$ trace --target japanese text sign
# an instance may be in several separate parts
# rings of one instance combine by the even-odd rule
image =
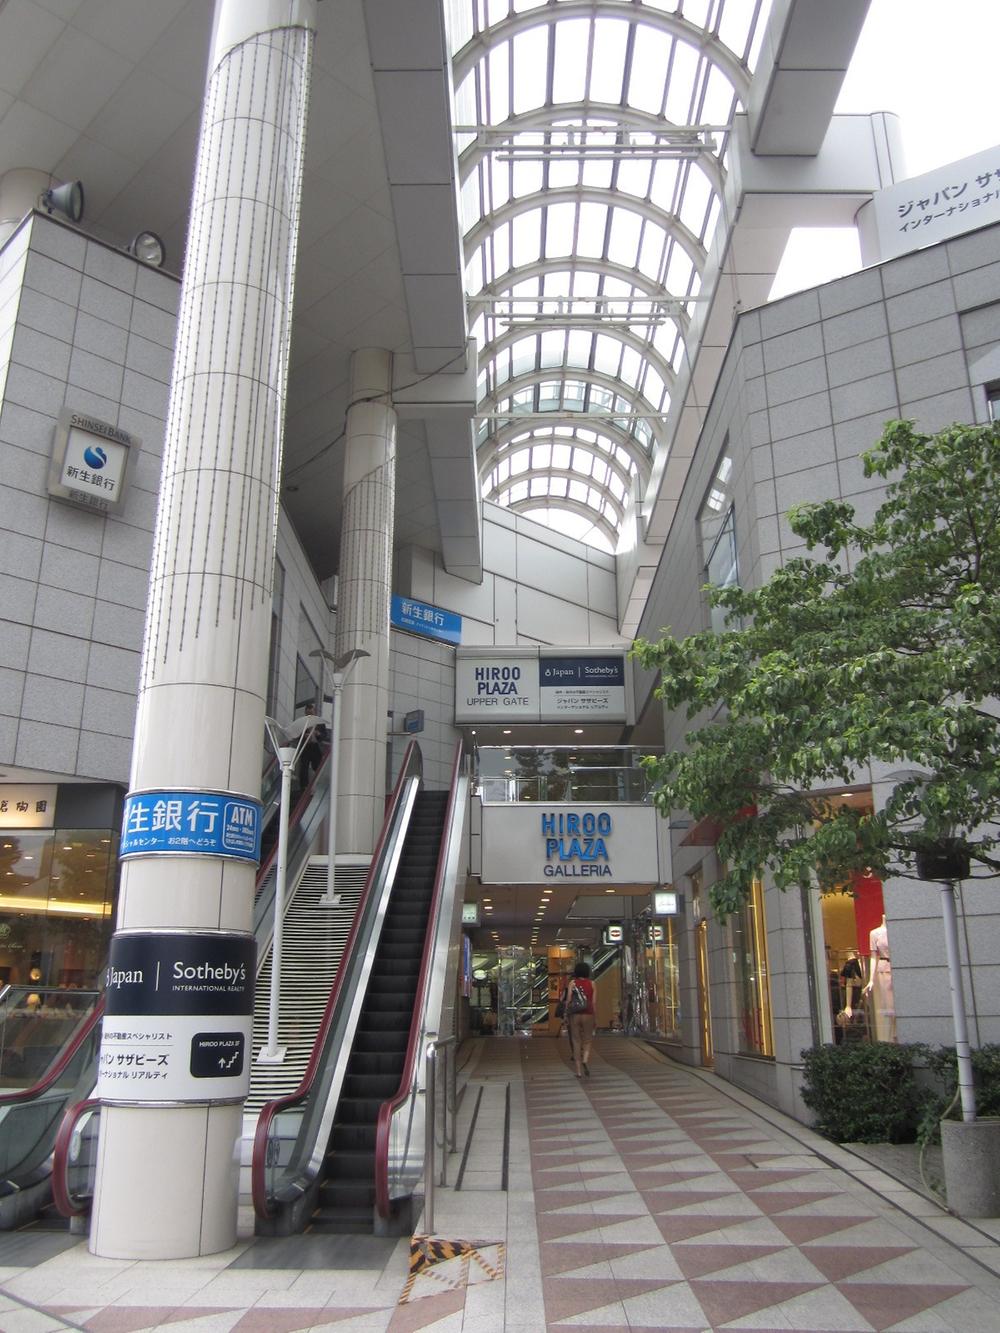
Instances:
[[[120,857],[166,853],[224,857],[258,863],[260,856],[260,803],[252,798],[212,792],[151,790],[130,793],[125,802]]]

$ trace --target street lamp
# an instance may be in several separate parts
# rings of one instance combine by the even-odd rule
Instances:
[[[335,891],[335,870],[339,760],[340,714],[340,695],[355,663],[360,659],[370,657],[370,652],[360,648],[354,648],[336,656],[323,649],[313,649],[309,656],[319,657],[324,664],[330,667],[331,701],[331,735],[329,763],[328,863],[326,893],[317,902],[318,907],[338,907],[341,901]]]
[[[287,868],[288,830],[292,771],[302,751],[311,737],[313,729],[321,721],[319,717],[300,718],[301,729],[297,738],[288,737],[281,726],[273,718],[265,717],[265,727],[279,764],[281,777],[277,853],[275,877],[274,915],[267,1045],[258,1053],[257,1064],[281,1064],[285,1058],[286,1048],[278,1046],[278,1026],[280,1007],[280,977],[283,947],[283,923]]]

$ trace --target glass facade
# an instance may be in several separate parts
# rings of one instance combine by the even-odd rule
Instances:
[[[732,918],[732,942],[737,994],[738,1048],[741,1053],[773,1058],[774,1051],[770,983],[762,883],[754,878],[746,907]]]
[[[0,834],[0,984],[78,989],[95,989],[107,960],[117,871],[118,831],[109,829],[60,828],[43,830],[3,830]]]

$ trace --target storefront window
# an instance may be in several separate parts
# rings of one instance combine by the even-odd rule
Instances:
[[[650,985],[649,1017],[654,1031],[666,1037],[680,1037],[680,1011],[678,969],[675,921],[671,918],[651,925],[650,930],[659,935],[647,949],[647,974]]]
[[[118,835],[111,830],[50,829],[0,832],[0,983],[95,990],[106,961],[111,931]]]
[[[835,1043],[872,1040],[896,1042],[896,1019],[890,950],[890,927],[886,924],[882,882],[873,875],[858,872],[845,884],[819,897],[825,950],[827,996]],[[869,791],[845,793],[832,799],[865,810],[872,809]]]
[[[896,1041],[896,1020],[888,927],[885,921],[882,883],[877,877],[858,874],[840,890],[823,894],[820,900],[824,938],[829,1003],[835,1042],[865,1040]]]
[[[732,918],[733,950],[737,989],[739,1030],[739,1050],[744,1053],[772,1057],[774,1052],[768,959],[762,883],[754,878],[746,906]]]

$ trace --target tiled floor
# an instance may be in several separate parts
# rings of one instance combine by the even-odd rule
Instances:
[[[1000,1328],[1000,1223],[964,1224],[872,1163],[814,1137],[809,1131],[700,1071],[685,1070],[635,1041],[599,1038],[590,1077],[578,1081],[567,1066],[565,1043],[519,1039],[478,1041],[472,1051],[455,1155],[448,1162],[449,1187],[436,1192],[433,1235],[395,1241],[336,1237],[246,1240],[226,1254],[178,1262],[134,1263],[97,1259],[69,1236],[25,1232],[0,1240],[0,1333],[77,1329],[122,1333],[151,1329],[288,1333],[308,1329],[442,1330],[451,1333],[587,1328],[606,1330],[893,1330],[903,1333],[996,1333]]]

